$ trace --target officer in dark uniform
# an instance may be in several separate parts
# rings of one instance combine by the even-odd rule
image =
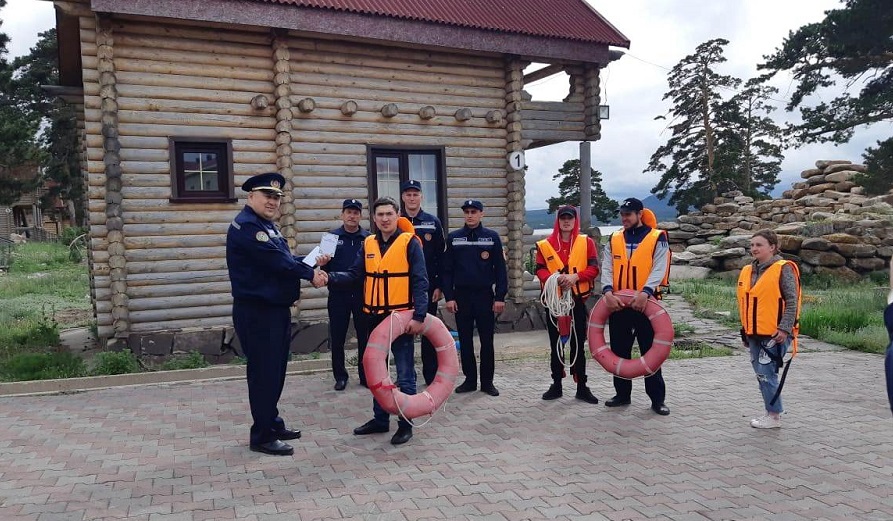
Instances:
[[[501,313],[504,309],[508,285],[506,265],[499,234],[481,225],[484,206],[479,200],[466,200],[462,205],[465,221],[464,227],[449,234],[447,241],[447,248],[443,263],[442,284],[447,311],[456,314],[456,322],[459,336],[461,359],[465,382],[455,389],[458,394],[477,390],[477,370],[473,342],[473,331],[476,323],[480,340],[481,391],[496,397],[500,394],[493,384],[494,370],[494,350],[495,314]]]
[[[428,313],[436,316],[439,301],[442,295],[440,276],[442,258],[445,249],[443,228],[439,218],[422,210],[421,205],[423,199],[420,182],[416,180],[409,180],[401,183],[401,199],[404,207],[401,215],[409,219],[415,229],[416,234],[422,241],[426,267],[429,282],[428,291]],[[432,343],[423,336],[421,343],[422,374],[426,384],[430,385],[436,375],[437,369],[436,352]]]
[[[294,448],[282,441],[300,438],[300,431],[287,429],[277,407],[284,383],[291,336],[291,321],[290,306],[300,297],[300,280],[307,280],[319,285],[323,284],[325,275],[316,275],[313,269],[291,254],[287,243],[272,220],[278,215],[285,178],[277,173],[268,173],[251,177],[241,187],[248,193],[247,204],[230,225],[227,234],[226,257],[233,298],[233,323],[247,361],[247,378],[250,406],[253,422],[250,432],[250,450],[276,455],[292,455]]]
[[[329,341],[332,359],[332,366],[335,383],[334,389],[340,391],[345,389],[348,379],[345,361],[344,345],[350,320],[352,315],[358,344],[358,368],[360,384],[365,386],[366,382],[362,364],[362,360],[368,339],[367,316],[363,311],[363,290],[362,281],[358,281],[354,284],[344,287],[330,287],[327,305],[329,321]],[[329,232],[339,237],[334,257],[322,268],[327,272],[347,271],[354,263],[366,237],[370,235],[369,231],[362,229],[360,225],[362,203],[356,199],[345,199],[342,205],[341,217],[343,225]]]

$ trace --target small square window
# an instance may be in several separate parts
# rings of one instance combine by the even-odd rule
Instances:
[[[169,138],[171,162],[171,202],[235,202],[232,166],[232,148],[230,140],[195,138]]]

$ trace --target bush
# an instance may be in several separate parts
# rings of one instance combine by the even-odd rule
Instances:
[[[75,238],[87,233],[87,228],[81,227],[70,227],[63,230],[59,237],[59,243],[67,248]]]
[[[38,380],[81,377],[86,375],[86,368],[83,360],[68,351],[55,351],[46,353],[20,353],[11,357],[0,365],[0,373],[4,380],[11,381]]]
[[[194,351],[184,355],[177,355],[163,363],[161,369],[164,370],[171,370],[194,369],[208,367],[209,365],[201,353]]]
[[[99,353],[93,358],[91,373],[93,375],[111,375],[126,374],[140,372],[139,362],[132,352],[128,351],[124,351],[116,352],[108,351]]]

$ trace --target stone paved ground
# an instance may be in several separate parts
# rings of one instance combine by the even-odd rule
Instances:
[[[480,392],[453,396],[445,408],[404,447],[390,446],[388,434],[354,437],[351,429],[370,418],[371,394],[354,383],[343,393],[334,392],[329,374],[290,376],[280,408],[291,425],[305,431],[293,457],[264,456],[247,451],[248,408],[244,381],[214,381],[119,388],[63,395],[0,398],[0,520],[136,519],[150,521],[344,519],[394,520],[413,519],[774,520],[893,520],[893,420],[884,394],[882,357],[842,351],[812,351],[795,360],[784,395],[787,410],[781,430],[758,431],[749,427],[748,418],[762,409],[755,379],[744,356],[666,362],[670,417],[658,417],[651,412],[640,381],[634,385],[633,405],[617,411],[566,397],[550,403],[539,398],[548,385],[548,362],[542,357],[500,362],[496,382],[503,394],[495,399]],[[590,364],[592,390],[603,400],[612,395],[609,375]],[[536,340],[536,334],[526,334],[527,345]]]

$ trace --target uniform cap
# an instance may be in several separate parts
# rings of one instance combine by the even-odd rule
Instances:
[[[474,208],[480,211],[484,211],[484,206],[482,202],[478,200],[469,199],[463,202],[461,209],[464,210],[468,208]]]
[[[420,181],[415,180],[407,180],[401,184],[400,190],[401,194],[405,191],[410,189],[414,189],[420,191],[422,190]]]
[[[274,172],[270,172],[253,176],[243,183],[242,190],[246,192],[250,192],[260,190],[274,193],[280,196],[283,195],[282,188],[285,184],[285,179],[281,174]]]
[[[342,209],[348,209],[350,208],[362,211],[362,204],[359,200],[355,199],[345,199],[342,205]]]

